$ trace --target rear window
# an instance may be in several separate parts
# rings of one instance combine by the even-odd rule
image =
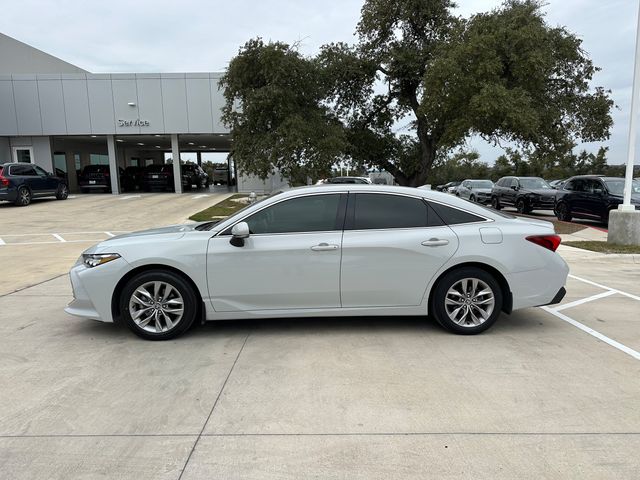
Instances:
[[[153,165],[150,165],[145,169],[149,172],[155,172],[153,173],[160,172],[167,172],[171,170],[172,169],[172,165],[166,165],[157,164]]]
[[[356,194],[353,215],[353,223],[352,228],[356,230],[425,227],[428,223],[428,211],[426,203],[420,199],[396,195],[380,194]]]
[[[433,202],[429,202],[429,204],[436,213],[445,224],[450,225],[479,222],[485,221],[485,219],[479,216],[458,209]]]

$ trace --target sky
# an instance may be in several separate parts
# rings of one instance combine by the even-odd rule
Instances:
[[[363,0],[239,0],[222,2],[218,0],[23,0],[17,1],[3,0],[0,18],[0,31],[15,38],[94,73],[139,72],[223,71],[240,46],[250,39],[259,36],[264,39],[299,43],[301,52],[313,56],[324,43],[342,41],[350,43],[355,41],[354,31],[359,17]],[[548,24],[564,26],[583,40],[583,47],[596,65],[603,69],[595,75],[592,85],[610,89],[616,105],[612,112],[614,123],[609,140],[601,143],[580,145],[576,148],[595,152],[600,145],[609,146],[608,162],[612,164],[625,163],[627,156],[627,141],[638,5],[637,0],[548,0],[544,8]],[[495,0],[458,0],[457,13],[468,16],[496,8],[502,2]],[[480,151],[481,160],[492,163],[502,150],[473,137],[467,147]]]

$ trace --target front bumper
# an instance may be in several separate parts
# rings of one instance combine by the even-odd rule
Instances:
[[[129,264],[124,259],[120,258],[111,262],[90,269],[83,264],[76,264],[69,273],[74,299],[64,308],[65,312],[71,315],[107,322],[113,322],[111,303],[114,291],[117,284],[130,268]]]
[[[553,197],[549,198],[539,198],[532,197],[534,198],[529,198],[529,204],[532,209],[550,210],[554,210],[555,204],[555,200]]]

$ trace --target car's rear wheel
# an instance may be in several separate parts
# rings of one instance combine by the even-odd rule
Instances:
[[[555,210],[556,216],[560,221],[564,221],[569,222],[572,220],[572,216],[570,211],[566,203],[562,202],[556,205]]]
[[[56,198],[59,200],[64,200],[68,198],[69,190],[68,192],[68,187],[64,184],[60,184],[58,187],[56,194]]]
[[[119,304],[120,312],[125,324],[135,333],[142,338],[150,340],[166,340],[177,337],[189,329],[196,318],[198,301],[192,286],[180,276],[169,271],[155,270],[142,273],[134,277],[127,283],[122,291]]]
[[[467,335],[481,333],[493,325],[499,316],[503,303],[502,291],[496,279],[489,273],[479,268],[473,267],[463,267],[449,272],[437,282],[431,297],[430,311],[438,322],[445,328],[454,333]]]
[[[17,194],[16,200],[15,200],[14,204],[18,206],[26,206],[30,204],[32,199],[32,195],[30,189],[23,186],[18,189]]]
[[[493,196],[491,200],[491,205],[493,209],[497,210],[501,210],[502,206],[500,204],[499,200],[497,196]]]

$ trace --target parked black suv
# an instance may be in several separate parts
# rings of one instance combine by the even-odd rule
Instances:
[[[132,166],[127,166],[121,176],[121,184],[123,191],[134,191],[139,188],[142,188],[142,178],[144,174],[144,167]]]
[[[555,195],[556,191],[543,179],[539,177],[522,177],[508,176],[500,179],[494,186],[491,193],[491,204],[493,208],[498,210],[505,206],[515,206],[519,213],[528,213],[535,209],[553,210],[555,201]]]
[[[110,174],[111,174],[109,165],[99,164],[101,165],[88,165],[83,168],[78,178],[78,184],[82,193],[87,193],[93,190],[101,190],[105,192],[110,192],[112,191]],[[124,171],[122,168],[119,168],[120,181],[122,185]]]
[[[181,165],[182,175],[182,184],[185,189],[190,190],[194,184],[197,189],[209,187],[209,176],[199,165],[189,163]]]
[[[569,221],[573,218],[596,219],[608,224],[609,212],[623,202],[624,178],[608,177],[589,175],[575,176],[566,181],[562,189],[556,191],[556,202],[554,212],[559,220]],[[636,210],[640,210],[640,184],[638,180],[633,179],[631,201],[635,206]]]
[[[60,200],[65,200],[68,196],[68,187],[64,179],[57,177],[38,166],[28,163],[5,163],[0,166],[0,200],[12,202],[16,205],[21,206],[25,206],[30,204],[33,198],[53,196]]]

